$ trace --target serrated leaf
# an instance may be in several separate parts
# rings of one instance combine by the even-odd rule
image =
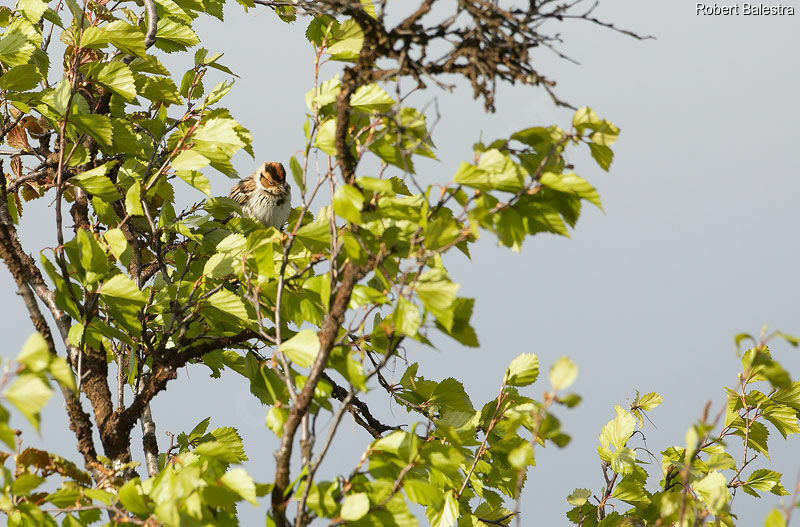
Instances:
[[[415,288],[417,295],[422,302],[425,308],[436,317],[437,321],[449,331],[453,328],[455,312],[454,314],[456,296],[460,286],[450,281],[448,276],[442,271],[438,269],[433,269],[420,275]]]
[[[768,514],[765,520],[764,527],[786,527],[787,523],[781,511],[777,509],[772,509]]]
[[[42,0],[18,0],[17,5],[17,10],[19,10],[27,20],[34,24],[38,23],[47,9],[48,7],[47,3]]]
[[[93,78],[100,84],[117,93],[125,99],[129,101],[133,100],[137,94],[136,88],[132,72],[128,66],[121,62],[94,62],[82,67],[82,71],[88,76]]]
[[[237,467],[229,470],[220,479],[221,483],[244,499],[254,505],[258,505],[256,498],[256,489],[254,481],[247,473],[245,469]]]
[[[355,521],[360,519],[368,513],[370,507],[368,495],[362,492],[363,493],[354,493],[346,495],[343,501],[340,515],[343,520],[350,521]]]
[[[567,357],[561,357],[551,368],[549,374],[549,379],[554,390],[562,390],[567,388],[573,384],[577,378],[578,374],[578,366]]]
[[[268,411],[266,417],[266,425],[277,437],[281,437],[283,428],[289,414],[289,409],[282,407],[272,406]]]
[[[246,307],[240,297],[234,293],[226,289],[222,289],[209,297],[207,301],[209,305],[225,313],[233,316],[241,320],[247,321],[249,318]]]
[[[453,527],[458,519],[459,515],[458,510],[458,502],[454,495],[452,489],[445,494],[445,498],[443,506],[440,509],[431,507],[427,509],[426,513],[430,522],[431,527]]]
[[[310,367],[319,352],[320,346],[319,338],[316,332],[310,329],[304,329],[288,340],[281,343],[280,351],[288,356],[293,362],[301,367]]]
[[[146,50],[144,41],[145,35],[143,31],[137,27],[129,24],[122,20],[116,20],[103,27],[105,33],[104,37],[115,46],[124,52],[144,58]]]
[[[574,506],[581,506],[586,503],[592,494],[590,490],[582,488],[576,488],[567,498],[567,502]]]
[[[353,223],[359,224],[363,222],[360,211],[362,210],[364,202],[364,198],[360,191],[350,184],[345,184],[338,187],[334,193],[333,202],[334,211],[340,216]]]
[[[4,396],[6,400],[16,407],[26,418],[31,423],[35,430],[39,431],[40,412],[49,399],[52,394],[52,390],[45,381],[35,374],[20,374],[10,387],[5,391]]]
[[[199,190],[210,197],[211,189],[210,183],[207,177],[206,177],[201,173],[194,170],[176,170],[176,175],[191,186]]]
[[[305,191],[305,188],[303,180],[303,172],[302,168],[300,164],[293,155],[290,159],[290,170],[296,185],[301,191]]]
[[[538,357],[534,354],[522,353],[512,360],[507,369],[505,381],[508,385],[515,386],[526,386],[535,382],[538,377],[539,369],[539,364]]]
[[[382,88],[376,83],[359,87],[352,96],[350,103],[352,107],[358,109],[366,111],[385,111],[391,108],[395,103],[391,96]]]
[[[602,169],[608,172],[613,161],[613,151],[607,146],[594,143],[589,143],[590,151],[593,158]]]
[[[38,372],[44,370],[50,364],[50,354],[45,339],[38,333],[33,333],[26,341],[21,351],[15,360],[26,367],[32,372]]]
[[[141,202],[141,186],[138,182],[134,182],[129,188],[126,193],[125,200],[125,207],[128,214],[132,216],[144,216],[144,211]]]
[[[184,50],[199,43],[199,39],[188,23],[174,19],[159,19],[157,26],[155,46],[167,52],[180,51]]]
[[[541,175],[540,180],[541,185],[551,189],[570,194],[588,201],[596,206],[601,210],[603,209],[599,194],[594,187],[585,180],[574,173],[557,174],[550,172],[546,172]]]
[[[0,78],[0,89],[11,91],[26,91],[36,87],[42,78],[41,74],[34,64],[23,64],[11,68],[4,74]]]
[[[727,480],[723,474],[717,471],[712,471],[702,479],[691,484],[694,490],[702,499],[711,513],[716,514],[725,509],[730,500],[730,496],[727,486]]]
[[[364,38],[363,31],[359,25],[354,19],[351,18],[344,21],[334,33],[327,51],[333,60],[346,61],[352,61],[357,59],[363,44]]]
[[[123,301],[141,305],[145,303],[146,299],[143,293],[130,278],[122,274],[117,274],[104,282],[99,291],[101,296],[105,298],[107,302],[116,302]]]
[[[770,492],[777,487],[781,489],[783,488],[781,484],[781,474],[777,472],[767,469],[757,469],[750,474],[745,483],[746,486],[756,491]],[[758,498],[758,494],[755,494]]]
[[[115,163],[112,161],[82,173],[69,179],[69,183],[79,187],[87,192],[108,202],[115,201],[121,199],[121,195],[111,180],[106,175],[108,171]]]
[[[421,324],[419,308],[415,305],[402,297],[398,299],[397,306],[393,314],[392,319],[394,323],[395,332],[409,336],[415,336]]]
[[[103,236],[111,251],[111,252],[117,260],[125,266],[129,264],[133,257],[133,253],[122,230],[118,228],[113,228],[106,231]]]
[[[154,102],[163,102],[173,104],[181,104],[183,101],[179,92],[173,81],[169,78],[165,77],[153,77],[139,76],[137,79],[136,87],[140,95]]]
[[[146,502],[139,478],[134,478],[124,483],[120,488],[118,492],[119,500],[126,509],[138,515],[144,516],[150,512]]]
[[[237,262],[231,254],[227,253],[215,253],[207,260],[204,266],[203,274],[215,279],[231,274],[235,271]]]
[[[113,124],[109,117],[104,115],[90,114],[75,114],[76,107],[74,105],[71,110],[70,122],[78,127],[81,131],[86,133],[103,146],[108,147],[112,147],[113,133]]]
[[[636,422],[633,416],[621,407],[617,405],[615,407],[616,417],[605,425],[599,436],[599,440],[603,447],[607,447],[611,445],[618,449],[623,448],[627,443],[634,431]]]

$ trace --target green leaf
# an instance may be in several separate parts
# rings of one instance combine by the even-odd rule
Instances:
[[[4,395],[7,401],[16,407],[26,418],[31,423],[35,430],[39,431],[40,412],[52,394],[52,389],[38,375],[32,374],[21,374],[16,379],[12,385],[5,391]]]
[[[106,175],[115,162],[111,161],[73,177],[69,179],[69,183],[79,187],[91,194],[109,202],[121,199],[121,196],[114,184]]]
[[[169,78],[161,77],[155,77],[137,76],[136,87],[139,93],[144,97],[154,102],[163,102],[173,104],[182,104],[183,101],[179,92],[173,81]]]
[[[392,319],[394,323],[394,328],[397,333],[409,336],[415,336],[420,326],[420,313],[418,307],[401,296],[398,300]]]
[[[47,9],[48,7],[47,3],[41,0],[19,0],[17,3],[17,8],[27,20],[34,24],[38,23]]]
[[[550,172],[546,172],[541,175],[540,180],[541,185],[562,192],[567,193],[588,201],[596,206],[601,210],[603,210],[599,195],[595,188],[584,179],[578,176],[574,173],[557,174]]]
[[[77,242],[81,252],[81,264],[86,271],[85,282],[91,284],[95,283],[101,279],[109,272],[110,268],[107,255],[95,238],[93,234],[86,229],[78,229]]]
[[[642,481],[634,474],[623,478],[614,488],[611,496],[634,506],[643,507],[650,503],[650,497],[644,487],[645,481]]]
[[[768,514],[765,520],[764,527],[786,527],[786,521],[782,513],[779,509],[772,509]]]
[[[650,411],[655,408],[661,404],[663,400],[661,396],[655,392],[650,392],[646,394],[639,397],[637,393],[637,398],[634,402],[635,405],[646,411]]]
[[[305,102],[310,112],[318,111],[329,104],[333,103],[336,99],[341,89],[341,82],[338,74],[330,79],[321,83],[317,87],[310,90],[305,94]]]
[[[221,289],[209,297],[207,301],[210,306],[222,312],[244,321],[248,321],[249,317],[245,306],[240,297],[234,293],[226,289]]]
[[[104,282],[100,289],[100,294],[107,302],[112,303],[123,302],[143,305],[146,301],[145,295],[130,278],[122,274],[118,274]]]
[[[506,384],[513,386],[526,386],[535,382],[538,377],[539,371],[539,364],[538,357],[534,354],[523,353],[513,359],[506,370],[505,379]]]
[[[334,211],[340,216],[353,223],[359,224],[363,222],[360,212],[363,208],[364,198],[360,191],[352,185],[345,184],[338,187],[334,193],[333,202]]]
[[[581,506],[586,503],[592,494],[590,490],[583,488],[576,488],[567,498],[567,502],[574,506]]]
[[[415,287],[418,296],[427,310],[433,314],[441,325],[449,331],[453,328],[455,314],[454,309],[454,305],[459,285],[451,282],[445,272],[439,269],[433,269],[420,276]]]
[[[228,470],[220,479],[221,483],[244,499],[254,505],[258,505],[256,498],[256,489],[254,481],[247,473],[245,469],[239,467]]]
[[[636,422],[633,416],[621,407],[615,405],[616,417],[605,425],[599,436],[599,440],[603,447],[607,447],[611,445],[618,449],[624,448],[634,431]]]
[[[530,443],[526,442],[520,444],[511,450],[508,455],[508,461],[515,469],[519,470],[528,465],[532,465],[534,457],[533,454],[533,449]]]
[[[151,511],[147,505],[139,478],[134,478],[124,483],[119,489],[118,494],[121,503],[129,511],[141,516],[145,516]]]
[[[305,191],[304,181],[303,176],[303,172],[302,168],[300,164],[297,160],[295,156],[290,157],[290,170],[296,185],[301,191]]]
[[[95,79],[100,84],[113,91],[129,101],[133,100],[137,94],[134,78],[132,72],[128,66],[121,62],[95,62],[86,65],[81,68],[86,75]]]
[[[444,505],[440,508],[430,507],[426,510],[431,527],[453,527],[458,519],[459,515],[458,502],[451,489],[445,495]]]
[[[129,188],[126,193],[125,200],[125,207],[128,214],[132,216],[144,216],[144,211],[141,202],[141,185],[135,181]]]
[[[174,19],[169,19],[163,18],[158,21],[155,45],[160,49],[167,52],[182,51],[199,43],[200,41],[196,34],[187,23]]]
[[[215,279],[232,274],[236,269],[239,262],[229,253],[216,253],[209,258],[204,265],[203,274]]]
[[[778,491],[778,495],[784,494],[788,494],[783,488],[781,481],[781,474],[777,472],[767,469],[759,469],[752,472],[745,483],[745,486],[754,491],[773,492],[777,489]],[[760,497],[757,493],[753,492],[756,497]]]
[[[68,389],[74,392],[77,390],[75,381],[75,377],[71,368],[67,363],[65,357],[52,357],[51,363],[49,365],[48,369],[55,380]]]
[[[202,173],[192,170],[176,170],[176,175],[191,186],[199,190],[210,197],[211,189],[210,183],[207,177],[205,177]]]
[[[268,410],[266,417],[266,425],[279,439],[282,435],[283,427],[289,415],[289,410],[283,407],[273,406]]]
[[[370,507],[368,495],[366,493],[360,492],[346,495],[343,501],[340,515],[343,520],[350,521],[355,521],[360,519],[368,513]]]
[[[73,112],[70,118],[70,122],[74,124],[83,132],[89,135],[104,147],[111,147],[113,136],[113,125],[109,117],[104,115],[90,114],[83,115],[74,113],[77,107],[73,106],[71,111]]]
[[[702,499],[711,513],[716,514],[726,509],[727,504],[730,500],[730,494],[727,487],[727,480],[721,472],[713,471],[702,479],[691,484],[694,490]]]
[[[46,481],[45,478],[31,473],[23,473],[11,483],[10,491],[12,495],[22,496],[30,494],[30,492]]]
[[[763,412],[764,418],[776,427],[779,432],[785,438],[789,435],[800,433],[800,426],[798,426],[798,420],[797,415],[794,409],[780,404],[777,404],[764,407]]]
[[[797,348],[800,344],[800,337],[799,337],[781,332],[776,332],[774,336],[781,338],[791,345],[791,346]]]
[[[390,109],[396,103],[384,89],[380,87],[377,83],[359,87],[355,92],[351,98],[350,104],[354,108],[366,111],[385,111]]]
[[[11,67],[26,64],[36,50],[36,46],[20,31],[18,26],[5,32],[0,41],[0,61]]]
[[[144,32],[137,27],[129,24],[121,20],[116,20],[103,27],[104,33],[103,37],[91,37],[94,39],[100,39],[105,38],[121,51],[127,53],[141,57],[145,57],[146,51],[144,40],[145,36]]]
[[[114,256],[122,265],[126,266],[133,260],[133,252],[128,243],[123,232],[118,228],[113,228],[106,231],[103,236],[111,251]]]
[[[635,467],[636,457],[635,451],[627,447],[622,447],[613,452],[611,459],[611,466],[613,471],[624,475],[632,473]]]
[[[607,146],[594,143],[589,143],[590,152],[593,158],[602,169],[608,172],[613,159],[613,151]]]
[[[328,118],[319,127],[314,142],[314,146],[329,155],[334,156],[338,153],[335,144],[335,138],[336,122],[335,118]]]
[[[301,367],[310,367],[319,353],[320,345],[319,338],[316,332],[310,329],[303,329],[287,341],[282,342],[279,349],[283,353],[296,364]]]
[[[184,150],[173,159],[171,163],[173,169],[177,171],[194,171],[199,170],[209,165],[210,161],[209,159],[193,150]]]
[[[46,342],[42,336],[38,332],[31,335],[26,341],[20,353],[16,358],[17,362],[24,365],[32,372],[39,372],[46,369],[50,362],[50,354]]]
[[[53,94],[53,108],[59,115],[64,116],[68,106],[71,94],[71,86],[69,81],[64,77],[54,89]]]
[[[562,357],[550,368],[549,377],[551,384],[556,391],[565,389],[572,385],[577,378],[578,372],[578,368],[576,364],[567,357]]]
[[[334,33],[331,40],[332,44],[328,47],[327,51],[333,60],[344,61],[353,61],[358,58],[360,52],[363,44],[364,36],[363,32],[359,25],[354,19],[350,18],[343,22]]]
[[[24,65],[15,66],[11,68],[4,74],[0,78],[0,89],[11,91],[26,91],[36,87],[42,77],[35,65],[29,64],[22,64]]]
[[[439,487],[427,481],[411,478],[406,478],[403,483],[403,489],[410,500],[415,503],[426,506],[438,506],[443,500],[443,493]]]
[[[589,126],[596,126],[600,124],[601,120],[595,112],[590,107],[583,107],[578,109],[573,116],[572,125],[580,130]]]

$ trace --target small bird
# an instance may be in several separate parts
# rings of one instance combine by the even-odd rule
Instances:
[[[230,192],[229,197],[236,201],[241,207],[246,216],[258,221],[267,227],[271,226],[279,230],[282,229],[288,218],[291,208],[291,190],[286,178],[286,172],[282,164],[278,162],[264,162],[257,170],[234,185]]]

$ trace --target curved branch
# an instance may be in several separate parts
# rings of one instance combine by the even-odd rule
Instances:
[[[35,291],[50,310],[60,330],[66,323],[63,314],[56,306],[53,293],[46,287],[40,271],[31,257],[23,249],[19,241],[16,230],[9,214],[6,196],[5,177],[0,160],[0,256],[13,276],[18,288],[18,292],[23,299],[34,327],[46,341],[50,354],[56,355],[56,347],[50,328],[43,315],[36,300]],[[87,468],[98,462],[92,432],[92,426],[89,415],[84,411],[78,397],[72,392],[58,383],[66,403],[69,425],[76,437],[78,444],[78,450],[83,456]],[[62,329],[62,337],[67,335]]]
[[[153,0],[143,0],[144,5],[148,21],[147,31],[144,42],[146,49],[151,47],[155,43],[158,21],[158,17],[155,4]]]

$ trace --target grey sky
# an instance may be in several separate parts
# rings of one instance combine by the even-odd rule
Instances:
[[[800,34],[797,17],[696,16],[694,2],[607,1],[598,12],[605,19],[656,38],[642,43],[583,23],[562,24],[564,51],[582,64],[577,66],[541,53],[542,70],[559,81],[558,94],[578,106],[588,105],[622,129],[610,175],[600,171],[586,155],[575,155],[576,171],[599,188],[606,214],[587,205],[571,240],[543,235],[527,240],[520,255],[496,247],[487,235],[470,261],[450,258],[451,275],[462,284],[461,294],[478,298],[473,320],[483,347],[471,351],[437,335],[438,351],[408,346],[408,356],[427,378],[457,377],[464,382],[476,407],[495,397],[506,364],[520,352],[536,352],[546,370],[560,355],[569,355],[581,368],[575,390],[585,398],[576,410],[556,410],[574,441],[564,450],[540,449],[523,496],[524,525],[565,525],[566,495],[578,486],[599,490],[603,482],[595,449],[600,428],[614,415],[613,404],[627,405],[636,389],[662,393],[665,403],[650,415],[658,428],[646,424],[647,446],[655,453],[683,441],[685,431],[710,399],[716,412],[724,401],[723,386],[735,383],[738,363],[732,336],[741,331],[758,332],[762,323],[800,334],[800,312],[796,283],[798,240],[796,201],[800,196],[797,136]],[[283,160],[302,147],[303,97],[313,81],[312,53],[303,36],[305,24],[285,25],[263,8],[244,13],[233,3],[226,8],[226,23],[206,19],[197,26],[204,47],[227,54],[222,61],[242,77],[226,100],[234,116],[254,133],[257,160]],[[213,426],[237,426],[244,437],[250,472],[260,482],[271,478],[275,439],[263,425],[264,411],[235,376],[211,383],[205,367],[189,367],[153,404],[161,450],[170,444],[163,431],[185,431],[210,414]],[[448,181],[461,160],[471,160],[471,145],[480,135],[489,140],[531,125],[569,124],[572,112],[555,108],[544,93],[534,89],[502,87],[496,114],[486,116],[467,88],[450,95],[432,88],[417,100],[418,105],[437,97],[442,119],[433,135],[441,162],[423,165],[422,182]],[[13,356],[33,330],[5,270],[0,285],[6,307],[0,325],[9,347],[2,354]],[[77,460],[58,396],[46,409],[41,439],[26,427],[25,442],[59,451]],[[370,438],[347,422],[343,427],[329,470],[349,470]],[[784,486],[792,486],[800,465],[796,437],[787,444],[776,434],[770,436],[773,465],[785,474]],[[767,506],[778,502],[771,494],[760,503],[741,493],[733,504],[742,525],[761,525]],[[795,377],[800,377],[800,351],[778,344],[773,351]],[[43,234],[52,246],[49,219],[26,233],[30,252]],[[386,420],[400,423],[407,418],[405,412],[377,397]],[[264,509],[243,505],[247,525],[262,525]],[[190,58],[168,57],[167,62],[175,75],[190,67]],[[231,182],[220,176],[212,182],[215,193],[226,194]],[[236,168],[247,174],[255,162],[240,154]],[[540,381],[529,394],[540,394],[545,385]]]

